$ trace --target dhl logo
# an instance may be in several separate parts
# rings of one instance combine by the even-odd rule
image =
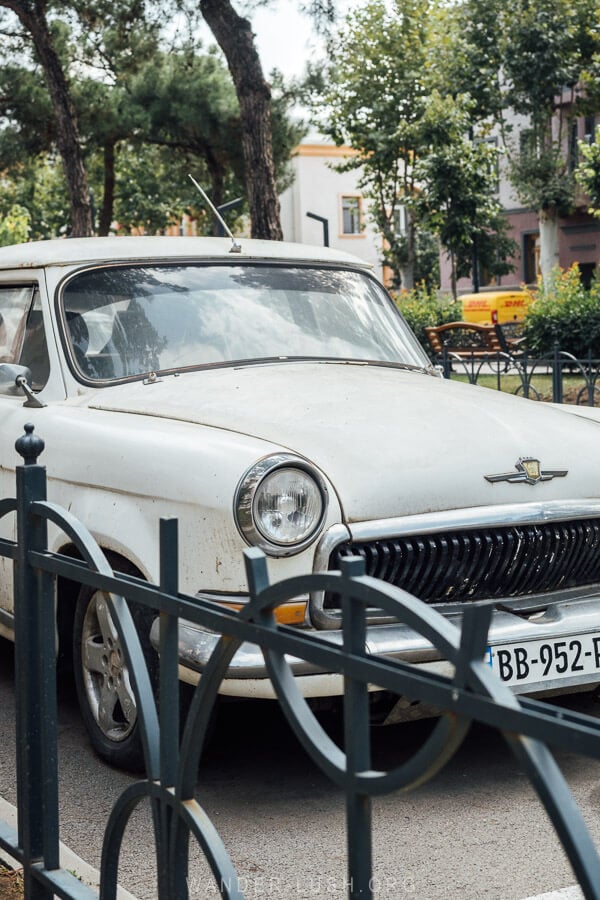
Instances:
[[[490,292],[480,295],[463,295],[462,300],[463,316],[464,321],[486,324],[511,321],[524,316],[530,301],[530,296],[524,293],[520,295],[515,293]]]

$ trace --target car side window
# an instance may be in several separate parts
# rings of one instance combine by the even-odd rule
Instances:
[[[12,286],[0,287],[0,362],[13,364],[19,362],[24,340],[27,317],[31,308],[34,288],[31,284],[27,286]]]
[[[42,390],[48,380],[50,372],[50,366],[47,343],[39,292],[36,289],[33,301],[27,317],[23,342],[18,364],[26,366],[31,370],[31,386],[34,391]]]
[[[34,390],[41,390],[48,380],[50,367],[39,292],[34,285],[0,287],[0,362],[27,366],[31,372],[31,385]]]

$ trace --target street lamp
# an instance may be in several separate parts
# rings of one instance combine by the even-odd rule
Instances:
[[[317,214],[310,212],[306,212],[307,217],[311,218],[322,223],[323,227],[323,244],[325,247],[329,247],[329,236],[328,219],[324,217]]]

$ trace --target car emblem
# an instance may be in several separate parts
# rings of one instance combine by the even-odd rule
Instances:
[[[564,477],[568,474],[568,470],[564,469],[560,470],[543,470],[541,469],[539,460],[531,457],[521,457],[515,465],[517,471],[494,475],[485,475],[484,478],[492,483],[500,482],[536,484],[542,481],[547,481],[557,477]]]

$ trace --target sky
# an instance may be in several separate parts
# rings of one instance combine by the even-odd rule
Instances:
[[[312,56],[320,44],[308,17],[300,15],[297,10],[298,3],[293,0],[278,0],[271,9],[257,10],[252,21],[264,73],[268,74],[273,68],[279,69],[287,77],[302,75],[307,59]]]
[[[268,75],[273,68],[278,68],[287,78],[301,75],[309,58],[313,60],[324,52],[309,18],[298,13],[299,0],[273,0],[268,9],[258,9],[251,19],[264,73]],[[337,0],[338,11],[342,17],[365,0]]]

